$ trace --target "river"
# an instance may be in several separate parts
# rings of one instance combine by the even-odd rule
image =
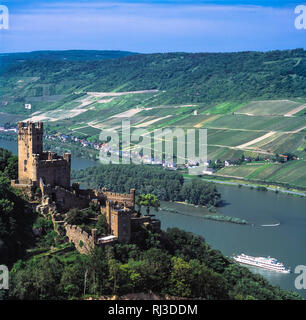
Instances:
[[[76,170],[85,169],[88,167],[97,165],[100,163],[99,162],[91,160],[89,160],[81,158],[72,158],[71,167],[71,168]],[[17,143],[16,141],[11,141],[5,140],[0,138],[0,147],[4,148],[10,151],[14,154],[17,155],[18,150]]]
[[[242,218],[250,222],[250,225],[242,225],[203,219],[201,215],[201,208],[195,208],[188,205],[173,203],[162,203],[162,207],[169,206],[178,211],[188,213],[188,215],[161,210],[155,215],[162,221],[162,228],[177,227],[201,235],[213,248],[218,249],[226,256],[241,253],[257,256],[269,256],[277,258],[293,271],[290,275],[249,267],[252,271],[260,273],[273,284],[278,285],[282,288],[297,291],[306,299],[306,290],[296,290],[294,284],[295,277],[294,270],[297,265],[306,265],[306,253],[305,249],[306,239],[306,198],[300,198],[270,191],[262,192],[248,188],[228,185],[218,185],[217,187],[225,203],[220,209],[221,213],[225,215]],[[72,169],[81,169],[98,164],[94,161],[82,159],[73,159]],[[16,142],[0,140],[0,146],[10,150],[15,153],[17,152]]]

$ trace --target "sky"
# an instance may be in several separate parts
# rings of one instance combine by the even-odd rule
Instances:
[[[297,5],[306,5],[306,0],[297,1],[273,0],[268,1],[198,0],[167,0],[161,1],[157,0],[145,1],[136,0],[118,1],[48,0],[14,0],[4,1],[0,0],[0,5],[6,5],[9,10],[9,29],[0,29],[0,52],[24,52],[40,50],[61,50],[76,49],[99,50],[120,50],[144,53],[165,52],[225,52],[257,50],[264,51],[279,49],[305,48],[306,40],[306,29],[295,29],[295,20],[299,14],[294,13]]]

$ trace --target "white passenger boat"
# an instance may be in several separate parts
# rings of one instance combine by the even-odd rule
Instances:
[[[290,273],[290,269],[286,269],[283,263],[277,261],[277,259],[269,257],[257,257],[249,256],[245,254],[241,254],[241,255],[234,256],[233,258],[235,261],[240,263],[262,268],[269,270],[278,272],[283,273]]]

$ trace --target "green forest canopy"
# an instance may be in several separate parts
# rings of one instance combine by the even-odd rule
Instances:
[[[166,53],[129,55],[120,59],[83,61],[65,61],[40,59],[15,63],[2,73],[1,85],[0,90],[6,91],[6,86],[11,87],[10,81],[19,77],[39,77],[39,85],[46,84],[53,87],[52,91],[54,95],[63,94],[71,94],[77,90],[82,91],[126,91],[154,89],[164,91],[154,103],[165,103],[169,104],[186,103],[205,103],[231,101],[247,101],[253,99],[273,99],[305,96],[306,88],[306,52],[302,49],[262,52],[210,53]],[[19,92],[20,100],[27,92]]]
[[[192,204],[198,205],[217,206],[221,203],[221,196],[218,192],[214,183],[206,182],[196,178],[190,183],[184,185],[184,179],[182,174],[176,171],[165,170],[159,167],[155,167],[146,165],[100,165],[88,168],[84,170],[72,171],[72,179],[85,185],[95,188],[100,187],[104,187],[115,192],[124,193],[129,193],[131,188],[135,188],[138,195],[151,193],[157,196],[160,200],[169,201],[187,201]]]

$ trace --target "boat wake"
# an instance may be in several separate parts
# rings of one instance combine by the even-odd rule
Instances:
[[[273,227],[280,226],[280,221],[279,223],[273,224],[265,224],[259,226],[263,227]]]

